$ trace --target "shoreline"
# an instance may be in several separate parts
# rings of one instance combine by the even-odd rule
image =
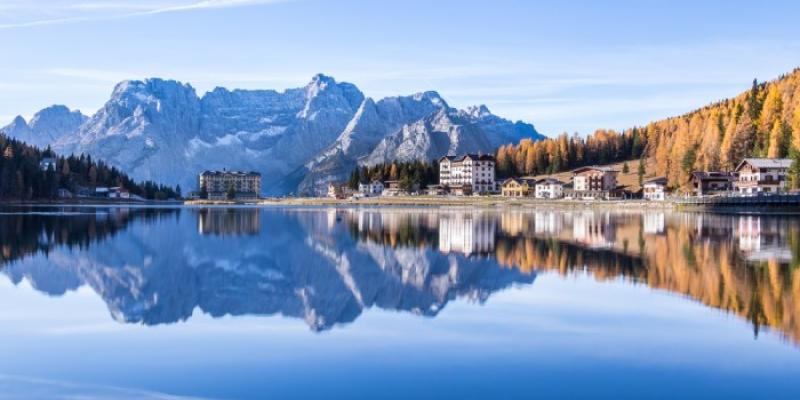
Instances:
[[[677,199],[669,199],[661,201],[652,201],[640,199],[614,200],[591,200],[545,199],[492,196],[422,196],[371,197],[356,199],[336,199],[323,197],[315,198],[265,198],[255,202],[188,200],[184,204],[188,206],[244,206],[279,207],[283,206],[330,207],[374,207],[378,206],[423,207],[464,207],[488,209],[539,209],[564,210],[597,209],[630,210],[644,211],[649,210],[665,210],[744,214],[759,213],[800,214],[800,208],[792,206],[746,204],[742,205],[708,205],[689,204]]]
[[[24,201],[12,200],[0,200],[0,206],[66,206],[70,205],[81,206],[107,206],[112,205],[135,206],[160,206],[183,205],[186,203],[181,200],[148,200],[144,201],[117,199],[87,198],[76,199],[65,199],[56,201],[50,200],[28,200]]]
[[[795,206],[783,207],[776,205],[767,206],[759,205],[722,206],[687,204],[675,199],[669,199],[662,201],[651,201],[640,199],[616,200],[589,200],[545,199],[492,196],[422,196],[369,197],[357,199],[336,199],[324,197],[264,198],[257,201],[200,200],[172,201],[135,201],[116,199],[68,199],[64,201],[0,201],[0,206],[76,206],[183,207],[335,207],[379,207],[383,206],[404,207],[465,207],[483,209],[507,209],[582,210],[601,209],[646,211],[651,210],[667,211],[666,210],[745,214],[756,213],[800,214],[800,208]]]
[[[596,201],[556,199],[550,200],[530,198],[520,198],[493,196],[467,196],[461,197],[453,196],[449,197],[435,196],[395,196],[391,197],[369,197],[358,199],[312,198],[267,198],[254,202],[188,200],[184,204],[192,206],[218,206],[241,205],[272,206],[463,206],[489,208],[506,207],[523,207],[530,208],[534,207],[571,208],[615,208],[627,206],[632,206],[643,209],[671,209],[675,207],[675,203],[671,201],[619,200],[600,200]]]

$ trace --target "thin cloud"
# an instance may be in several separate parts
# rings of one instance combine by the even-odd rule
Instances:
[[[25,28],[41,26],[110,20],[131,18],[170,13],[215,9],[232,8],[263,5],[287,2],[293,0],[205,0],[188,3],[163,2],[146,4],[123,1],[102,3],[91,2],[71,3],[45,11],[49,18],[35,19],[24,21],[4,23],[0,25],[0,30],[5,29]],[[19,6],[7,6],[2,14],[13,17],[15,13],[28,14],[36,10]],[[51,17],[60,13],[66,15]],[[76,12],[80,15],[68,15]]]
[[[94,69],[74,68],[53,68],[45,71],[44,72],[51,75],[62,77],[75,78],[83,80],[87,80],[111,83],[115,83],[138,76],[138,75],[130,72],[114,71]]]
[[[191,4],[163,7],[139,13],[143,15],[148,14],[156,14],[206,9],[230,8],[235,7],[250,6],[262,4],[266,4],[283,2],[288,0],[206,0]]]
[[[29,398],[31,393],[35,393],[37,397],[59,399],[140,399],[163,400],[200,400],[204,398],[196,397],[187,397],[158,392],[105,385],[98,385],[86,384],[68,381],[56,380],[24,376],[0,374],[0,386],[3,390],[3,398]]]

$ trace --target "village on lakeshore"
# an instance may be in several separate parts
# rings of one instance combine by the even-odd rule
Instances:
[[[579,167],[565,173],[541,176],[514,176],[503,179],[497,179],[497,162],[494,156],[483,154],[466,154],[458,156],[444,156],[437,160],[438,172],[435,183],[423,186],[411,179],[383,179],[379,176],[359,176],[357,181],[327,183],[327,191],[317,196],[304,196],[273,199],[262,196],[262,175],[257,171],[205,170],[198,175],[197,190],[189,193],[186,199],[190,204],[217,203],[251,203],[304,199],[308,202],[325,199],[325,205],[334,202],[358,202],[404,200],[404,204],[412,204],[416,201],[436,204],[436,199],[460,199],[468,203],[470,199],[495,199],[499,201],[519,201],[528,199],[539,202],[582,202],[627,201],[676,203],[702,200],[760,202],[787,197],[800,198],[800,194],[790,190],[787,182],[793,160],[785,158],[743,158],[732,171],[692,171],[687,182],[677,188],[671,188],[666,177],[644,177],[644,172],[639,170],[638,185],[620,183],[619,174],[629,172],[627,162],[620,169],[618,165],[596,165]],[[58,198],[77,201],[83,199],[119,202],[142,202],[147,200],[122,186],[102,186],[88,187],[78,186],[71,190],[58,188]],[[54,170],[55,158],[46,157],[41,159],[38,167],[43,171]],[[163,198],[162,200],[179,200],[176,198]]]
[[[486,197],[517,199],[537,199],[541,201],[621,201],[632,200],[656,202],[694,198],[734,198],[774,196],[789,194],[786,176],[793,160],[773,158],[746,158],[740,161],[733,171],[693,171],[684,186],[671,190],[665,177],[644,178],[640,172],[639,186],[621,185],[617,177],[622,172],[613,166],[584,166],[572,170],[568,181],[551,176],[537,177],[510,177],[499,181],[496,177],[496,161],[494,155],[466,154],[458,156],[445,156],[438,159],[438,183],[423,187],[411,180],[383,179],[363,177],[356,182],[333,182],[328,184],[325,197],[334,200],[358,201],[371,198],[463,198]],[[260,201],[261,175],[257,172],[228,171],[203,171],[198,177],[199,191],[192,193],[192,200],[255,202]]]

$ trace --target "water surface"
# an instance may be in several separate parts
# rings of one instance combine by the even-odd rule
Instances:
[[[10,208],[0,209],[0,365],[0,398],[41,398],[89,396],[103,398],[162,398],[166,395],[207,398],[521,398],[544,397],[624,398],[800,398],[800,272],[800,218],[788,216],[646,212],[491,210],[416,208]]]

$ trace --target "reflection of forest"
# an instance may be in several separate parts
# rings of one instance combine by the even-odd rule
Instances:
[[[149,221],[160,218],[176,216],[178,209],[134,208],[110,208],[98,209],[79,207],[59,207],[57,208],[13,208],[5,209],[3,214],[0,214],[0,265],[40,252],[45,253],[58,246],[85,248],[92,244],[108,238],[122,230],[131,222],[138,219]]]
[[[308,262],[306,242],[297,241],[310,233],[308,244],[332,258],[339,274],[358,269],[368,270],[374,265],[403,277],[402,281],[426,283],[431,275],[448,282],[452,259],[463,260],[462,271],[497,271],[530,277],[538,270],[548,270],[564,275],[586,272],[599,281],[623,279],[685,295],[706,305],[731,312],[751,321],[756,331],[762,326],[774,327],[800,343],[800,291],[800,218],[758,215],[736,216],[725,215],[652,212],[613,213],[587,210],[571,212],[478,210],[354,208],[336,209],[300,219],[302,224],[291,214],[264,215],[266,226],[280,226],[285,240],[278,251],[266,251],[257,240],[262,217],[257,209],[198,209],[197,222],[201,235],[249,235],[227,242],[208,240],[189,254],[196,265],[214,265],[225,252],[211,245],[255,246],[246,258],[250,264],[282,271],[264,276],[290,276]],[[0,214],[0,267],[33,254],[54,252],[58,247],[89,249],[120,235],[137,220],[148,222],[180,216],[179,210],[135,208],[72,208],[24,209]],[[114,244],[109,252],[100,251],[98,265],[113,265],[126,254],[125,265],[132,264],[149,250],[165,259],[176,256],[164,266],[186,261],[185,254],[149,248],[155,243],[128,240]],[[359,249],[343,250],[341,228],[358,240]],[[360,290],[374,289],[375,281],[365,278]],[[264,278],[242,278],[242,288]],[[228,264],[238,266],[240,256],[236,254]],[[190,271],[218,271],[214,268],[194,268]],[[124,255],[120,247],[135,243]],[[286,246],[297,246],[292,256]],[[398,249],[385,253],[381,246]],[[249,270],[231,269],[239,275]],[[513,270],[495,268],[498,264]]]
[[[206,235],[234,236],[239,235],[257,235],[260,231],[260,210],[257,208],[205,208],[197,210],[198,218],[198,233]]]
[[[750,320],[756,331],[763,325],[775,327],[796,341],[800,341],[800,305],[794,296],[800,294],[800,274],[796,271],[800,261],[800,224],[794,219],[763,216],[728,216],[708,214],[677,214],[660,212],[621,214],[588,212],[583,214],[555,213],[541,213],[533,218],[528,214],[505,215],[503,221],[509,221],[508,230],[503,223],[496,253],[499,264],[526,269],[553,270],[563,275],[586,270],[598,280],[610,280],[622,277],[656,288],[687,295],[709,306],[735,313]],[[561,219],[562,229],[543,236],[535,225],[538,220],[548,220],[553,217]],[[604,251],[590,250],[601,246]]]
[[[253,235],[230,237],[226,228],[211,236],[196,231],[199,215],[192,209],[175,220],[157,221],[151,224],[130,224],[116,234],[79,249],[57,246],[50,247],[48,251],[4,265],[2,271],[15,285],[26,279],[35,290],[57,297],[86,285],[102,298],[114,319],[121,322],[154,325],[187,320],[199,309],[215,318],[227,315],[280,315],[304,319],[314,331],[326,330],[336,325],[355,321],[365,309],[376,307],[434,317],[451,301],[459,298],[482,303],[494,293],[514,285],[530,285],[537,276],[498,266],[490,257],[477,258],[443,253],[430,248],[437,243],[434,229],[415,229],[420,224],[437,223],[436,215],[361,215],[362,227],[377,224],[397,233],[355,239],[349,234],[351,226],[343,222],[346,210],[311,210],[281,209],[260,212],[261,225],[275,228]],[[76,226],[85,222],[105,227],[106,216],[91,214],[75,220]],[[396,243],[396,248],[365,241],[388,241]],[[250,218],[258,214],[235,208]],[[50,219],[61,218],[65,223],[70,217],[58,214]],[[240,232],[241,225],[233,223],[233,232]],[[360,220],[353,219],[356,231]],[[412,247],[412,243],[432,243]]]
[[[428,246],[445,253],[492,254],[500,265],[517,268],[524,272],[551,270],[563,275],[586,271],[599,280],[615,280],[621,277],[656,288],[686,295],[709,306],[735,313],[751,321],[756,331],[764,325],[778,329],[796,341],[800,341],[800,302],[794,298],[800,295],[800,222],[795,218],[767,216],[736,216],[655,212],[621,213],[587,211],[565,212],[416,211],[408,210],[394,212],[353,210],[345,213],[353,234],[359,238],[393,246]]]

